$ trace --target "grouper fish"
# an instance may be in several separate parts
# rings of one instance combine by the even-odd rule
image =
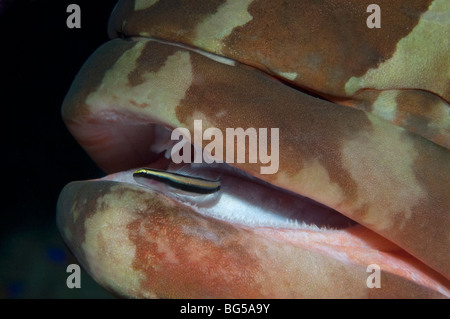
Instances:
[[[370,1],[330,0],[319,1],[273,0],[120,0],[111,15],[108,30],[111,40],[95,51],[78,73],[62,105],[62,117],[72,135],[106,174],[104,178],[68,183],[61,192],[57,205],[57,223],[63,238],[79,262],[98,283],[116,295],[134,298],[450,298],[450,289],[450,21],[450,2],[446,0],[378,0],[380,27],[368,27]],[[184,132],[184,155],[204,151],[206,157],[215,159],[222,149],[207,147],[214,137],[195,139],[195,122],[201,120],[203,131],[212,127],[224,134],[223,150],[245,153],[246,161],[174,163],[171,156],[178,140],[171,139],[175,129]],[[250,137],[240,144],[237,138],[224,141],[229,128],[255,129],[266,144],[266,154],[279,161],[269,175],[260,169],[273,164],[264,159],[248,160],[257,150],[249,148]]]

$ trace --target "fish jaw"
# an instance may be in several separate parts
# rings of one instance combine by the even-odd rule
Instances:
[[[205,282],[208,272],[216,266],[218,272],[223,264],[200,267],[196,276],[185,273],[184,280],[190,282],[194,278],[204,282],[204,296],[289,296],[282,292],[285,284],[295,273],[304,273],[288,295],[293,297],[355,296],[341,286],[355,269],[354,280],[361,284],[358,296],[448,296],[448,281],[411,257],[397,257],[413,253],[431,267],[446,273],[446,249],[420,229],[435,228],[437,236],[445,236],[445,207],[448,207],[443,189],[434,185],[436,168],[442,174],[449,174],[444,161],[448,151],[433,144],[426,143],[422,138],[372,117],[364,112],[342,107],[314,98],[286,87],[278,81],[265,77],[256,70],[224,65],[180,48],[163,48],[164,45],[149,40],[138,40],[137,43],[113,40],[91,57],[78,76],[63,106],[63,116],[69,129],[95,161],[108,172],[116,172],[148,163],[154,155],[149,151],[154,140],[149,123],[161,124],[168,128],[185,127],[193,132],[192,121],[197,115],[207,124],[224,130],[227,127],[246,125],[238,119],[259,114],[252,124],[257,127],[281,127],[280,171],[274,175],[258,175],[259,165],[235,164],[235,166],[279,187],[300,193],[337,210],[382,236],[374,237],[361,231],[349,236],[346,231],[334,233],[327,238],[321,232],[295,230],[300,234],[293,236],[291,231],[238,227],[234,234],[239,244],[244,233],[250,247],[261,241],[261,250],[265,244],[275,245],[281,252],[252,253],[261,258],[257,261],[262,264],[271,262],[272,255],[283,254],[275,259],[289,266],[284,284],[267,294],[264,287],[251,293],[243,288],[226,295],[226,287],[217,290],[217,295],[208,290],[218,277],[210,277],[211,282]],[[97,259],[105,248],[99,244],[83,244],[84,234],[77,241],[78,227],[89,222],[94,213],[102,211],[96,203],[103,200],[89,195],[79,187],[69,186],[63,191],[58,205],[59,226],[69,245],[82,263],[101,284],[122,295],[141,297],[201,296],[201,292],[198,295],[170,292],[152,288],[152,280],[147,280],[148,288],[124,288],[129,286],[115,275],[141,267],[152,269],[152,262],[147,257],[155,253],[150,249],[136,260],[131,251],[116,259],[128,259],[127,267],[108,266]],[[361,201],[374,204],[384,201],[371,198],[387,194],[377,192],[382,181],[378,176],[392,175],[399,178],[398,183],[390,186],[389,199],[408,208],[410,203],[403,198],[404,192],[397,192],[399,185],[407,185],[408,178],[402,181],[402,170],[398,173],[396,168],[404,167],[404,157],[398,156],[399,148],[386,148],[384,162],[379,162],[379,153],[371,151],[382,148],[396,138],[406,145],[417,145],[424,149],[424,154],[433,154],[417,161],[428,161],[427,169],[419,174],[428,175],[428,179],[421,177],[432,189],[438,202],[437,210],[430,206],[432,214],[442,213],[443,219],[436,219],[422,210],[412,215],[412,221],[397,219],[403,215],[384,215],[383,206],[361,213]],[[161,83],[161,79],[178,78],[181,66],[176,64],[171,69],[168,57],[190,55],[186,61],[192,65],[208,65],[197,70],[209,70],[212,74],[225,74],[238,70],[243,78],[235,75],[237,85],[227,90],[214,91],[216,83],[206,74],[187,83],[212,84],[204,87],[203,92],[215,92],[215,100],[205,99],[215,103],[216,109],[196,103],[192,115],[174,102],[189,100],[191,87],[185,89],[183,96],[167,97],[163,90],[158,90],[166,99],[153,96],[147,100],[138,89],[160,85],[145,74],[145,66],[139,65],[142,78],[134,88],[129,75],[134,70],[123,69],[131,65],[135,67],[143,51],[155,56],[162,52],[162,57],[154,60],[165,66],[165,69],[148,64],[149,69],[167,72],[154,77]],[[182,239],[173,243],[171,250],[176,248],[176,243],[186,245],[182,224],[191,213],[201,225],[197,214],[172,202],[172,209],[166,209],[164,214],[157,219],[165,221],[161,233],[172,233],[177,228]],[[393,280],[398,283],[376,292],[367,288],[367,266],[378,261],[383,265],[386,276],[398,278]],[[401,247],[409,252],[398,253],[396,258],[388,258],[377,249],[366,249],[365,244],[349,244],[352,248],[343,253],[339,249],[342,238],[376,238],[372,242],[387,242],[383,237],[388,238],[387,255]],[[348,167],[358,168],[357,163],[363,160],[366,166],[372,168],[361,194],[352,188]],[[179,271],[178,277],[187,266],[184,264],[160,264],[161,276],[170,281],[172,272],[163,270]],[[280,277],[273,266],[261,273],[255,270],[254,275],[272,281]],[[288,256],[302,256],[305,260],[312,254],[319,258],[304,268],[299,261]],[[149,206],[140,210],[149,212],[149,219],[153,221],[155,208],[150,203],[162,196],[150,195]],[[113,250],[122,246],[126,252],[133,244],[119,244],[119,239],[107,240]],[[347,149],[347,158],[354,157],[351,166],[337,165]],[[310,268],[330,269],[330,273],[324,274],[321,280],[318,271],[309,277],[305,274],[312,271]],[[113,199],[109,212],[124,212],[126,209]],[[324,280],[322,294],[312,288],[312,281]],[[105,223],[101,218],[93,223],[98,226],[92,237],[103,237],[98,233]],[[342,272],[341,277],[334,272],[338,264],[347,265],[352,269]],[[129,231],[129,223],[122,224],[123,238],[136,235]],[[418,156],[414,148],[404,150],[405,157]],[[220,251],[226,256],[233,253],[216,247],[211,255],[217,255]],[[237,228],[224,222],[213,221],[227,229]],[[136,217],[134,208],[125,219],[131,221]],[[282,113],[272,107],[282,102],[284,108]],[[251,83],[254,93],[238,83]],[[302,290],[308,277],[312,290]],[[361,254],[347,252],[361,245]],[[415,195],[414,188],[406,192],[408,198]],[[77,219],[76,226],[70,226],[70,217]],[[85,182],[99,185],[100,195],[104,185],[97,182]],[[353,145],[358,136],[365,142]],[[420,215],[425,217],[429,225],[422,224]],[[115,191],[110,198],[121,198]],[[185,284],[181,277],[176,285]],[[85,216],[85,222],[74,216]],[[237,273],[229,276],[242,279]],[[221,86],[226,82],[216,78]],[[330,282],[330,278],[336,278],[336,284]],[[132,51],[138,47],[140,55]],[[227,99],[234,107],[227,107]],[[258,95],[266,92],[263,100]],[[437,244],[436,250],[427,249]],[[135,279],[138,287],[142,280]],[[259,102],[257,105],[251,103],[255,99]],[[200,218],[210,223],[210,218]],[[166,237],[166,242],[172,241],[171,237]],[[190,74],[182,74],[185,80]],[[375,133],[384,132],[377,138]],[[423,238],[433,240],[425,243]],[[405,287],[416,286],[418,290]],[[228,115],[215,116],[224,112]],[[273,97],[267,92],[275,92]],[[118,185],[127,189],[128,185]],[[230,100],[229,92],[234,94]]]
[[[58,225],[64,238],[79,261],[100,285],[118,295],[137,298],[445,298],[450,296],[450,292],[438,274],[430,274],[426,266],[414,260],[411,256],[403,255],[398,247],[358,226],[349,231],[287,230],[246,227],[204,216],[158,192],[150,192],[136,185],[110,180],[72,182],[65,187],[58,202]],[[377,263],[381,269],[381,288],[369,288],[367,282],[371,273],[368,269],[369,263]]]

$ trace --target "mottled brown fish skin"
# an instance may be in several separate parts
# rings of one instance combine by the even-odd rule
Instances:
[[[127,116],[143,122],[161,122],[170,127],[187,127],[193,135],[193,120],[202,118],[204,127],[216,127],[224,131],[228,127],[280,127],[280,170],[274,175],[260,175],[259,170],[261,163],[235,165],[271,183],[312,198],[333,208],[391,240],[445,275],[450,273],[447,250],[449,222],[448,209],[450,205],[445,184],[450,180],[450,168],[447,160],[449,151],[405,130],[357,109],[347,108],[306,95],[265,76],[260,71],[220,64],[195,53],[180,49],[173,51],[166,49],[164,44],[143,40],[131,47],[122,45],[120,39],[108,44],[111,51],[124,50],[122,55],[112,68],[103,71],[105,75],[102,85],[86,97],[85,103],[76,106],[88,109],[78,114],[92,114],[86,118],[94,118],[110,109],[121,115],[121,121],[127,121]],[[92,142],[94,138],[81,134],[79,123],[84,119],[71,116],[72,103],[67,100],[68,124],[75,136]],[[101,164],[100,156],[108,163],[123,157],[97,150],[96,144],[90,153]],[[136,69],[141,73],[141,81],[134,80],[129,74],[137,74]],[[177,89],[165,91],[166,85],[161,86],[161,80]],[[174,58],[183,57],[183,72],[179,68],[180,60]],[[149,107],[135,106],[134,99]],[[184,88],[172,81],[178,77]],[[434,229],[432,238],[424,230]],[[140,138],[137,130],[131,140]],[[146,88],[156,88],[152,94]],[[93,71],[100,72],[96,65]],[[439,171],[439,179],[434,173]],[[141,58],[143,53],[148,59]]]
[[[382,9],[382,29],[368,29],[365,22],[369,1],[327,1],[263,0],[217,1],[136,0],[119,2],[110,18],[109,35],[117,38],[99,48],[80,70],[63,104],[62,116],[72,134],[97,164],[107,172],[116,172],[147,164],[155,158],[150,149],[155,142],[151,122],[171,128],[185,127],[193,134],[193,120],[203,120],[203,128],[280,128],[280,167],[275,175],[260,174],[261,163],[233,165],[270,183],[314,199],[353,219],[362,225],[341,231],[250,228],[205,217],[161,194],[122,182],[92,181],[71,183],[65,187],[59,198],[57,214],[58,226],[65,240],[80,262],[101,285],[120,295],[133,297],[192,298],[271,297],[292,298],[437,298],[450,296],[450,196],[450,119],[449,110],[450,90],[448,41],[450,2],[443,0],[383,0],[377,3]],[[150,37],[183,44],[235,60],[234,66],[219,63],[189,50],[149,40]],[[380,264],[382,277],[382,289],[369,289],[366,284],[368,263]]]
[[[450,31],[450,23],[445,18],[450,6],[446,0],[395,0],[385,0],[377,2],[381,9],[382,28],[368,29],[366,20],[370,14],[366,9],[373,1],[344,1],[328,0],[319,2],[313,1],[279,0],[275,1],[247,0],[238,2],[201,0],[194,3],[177,0],[158,1],[136,1],[134,7],[131,1],[120,1],[112,14],[109,25],[110,37],[123,36],[130,37],[139,36],[152,37],[176,43],[182,43],[234,59],[248,65],[254,66],[301,87],[323,96],[332,101],[365,110],[368,103],[377,108],[374,113],[393,123],[425,137],[450,149],[450,116],[449,112],[450,92],[450,79],[447,74],[450,67],[450,53],[447,35]],[[416,96],[415,90],[431,92],[434,111],[430,114],[426,105],[420,110],[402,99],[395,100],[388,104],[384,103],[384,96],[378,101],[373,101],[373,91],[395,94]],[[410,119],[406,122],[402,121],[406,114]]]

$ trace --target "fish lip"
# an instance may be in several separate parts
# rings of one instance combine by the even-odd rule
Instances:
[[[315,98],[318,99],[333,103],[325,94],[321,94],[321,92],[314,90],[308,87],[301,87],[277,74],[245,63],[208,51],[199,48],[185,43],[180,43],[169,41],[156,37],[149,37],[140,35],[138,36],[119,36],[120,39],[127,41],[137,42],[142,41],[150,41],[182,49],[187,51],[196,53],[217,62],[228,65],[241,67],[254,70],[260,72],[265,75],[265,76],[283,84],[288,87],[292,88],[294,90]]]
[[[152,215],[156,215],[158,227],[156,229],[163,230],[158,222],[171,225],[169,229],[182,229],[181,233],[192,234],[188,231],[199,229],[198,227],[206,229],[206,235],[213,229],[219,230],[217,236],[213,236],[212,240],[225,236],[227,242],[231,241],[231,247],[242,245],[242,249],[246,249],[245,243],[260,242],[265,248],[268,243],[281,251],[305,252],[307,256],[320,256],[319,261],[322,258],[333,260],[333,262],[342,263],[342,270],[345,273],[348,266],[360,274],[361,266],[365,268],[363,263],[349,264],[352,260],[342,253],[345,251],[337,251],[343,248],[341,244],[327,245],[323,243],[324,236],[334,234],[329,232],[309,232],[308,236],[305,236],[306,231],[282,231],[272,228],[250,228],[224,222],[203,216],[189,209],[180,209],[181,213],[177,213],[178,209],[172,209],[162,213],[151,208],[156,206],[145,206],[149,203],[145,190],[142,187],[137,187],[128,183],[104,180],[78,181],[67,184],[62,192],[58,201],[57,223],[65,241],[82,265],[100,283],[114,290],[112,287],[120,287],[120,282],[112,286],[107,281],[115,278],[114,273],[112,278],[110,264],[108,264],[110,271],[103,273],[103,267],[108,266],[98,262],[104,257],[97,258],[104,253],[103,248],[106,248],[106,252],[111,250],[120,250],[117,245],[120,243],[111,242],[108,248],[103,247],[102,250],[95,252],[96,244],[91,241],[86,241],[86,230],[97,238],[108,234],[102,231],[96,234],[86,229],[86,227],[92,228],[86,225],[94,216],[106,216],[105,223],[97,223],[94,228],[113,229],[114,232],[118,231],[116,223],[110,224],[110,219],[114,220],[113,214],[118,216],[119,224],[122,227],[121,233],[130,236],[129,227],[124,227],[122,218],[134,220],[136,218],[149,226],[155,220]],[[436,273],[429,274],[419,271],[413,274],[413,278],[406,276],[408,271],[414,270],[414,267],[407,267],[402,273],[394,272],[391,273],[388,267],[384,268],[383,262],[388,262],[396,257],[375,251],[373,253],[381,259],[382,279],[385,275],[397,277],[400,282],[413,281],[424,294],[434,296],[434,298],[450,297],[450,292],[444,283],[436,277]],[[106,196],[117,204],[116,199],[120,198],[123,203],[116,209],[105,202]],[[158,203],[156,207],[160,207],[161,202],[164,202],[163,206],[172,204],[157,194],[150,195],[150,198],[161,198],[156,200]],[[353,257],[362,251],[358,244],[344,246],[354,252]],[[321,243],[311,247],[305,245],[305,239],[309,237]],[[86,205],[92,208],[92,205],[97,206],[100,200],[102,208],[99,212],[93,211],[83,206]],[[173,237],[167,237],[167,230],[161,233],[164,244]],[[151,235],[150,242],[157,241],[160,236],[158,232]],[[441,282],[438,286],[428,285],[429,278],[435,282]],[[133,265],[138,262],[143,262],[146,266],[146,259],[142,260],[133,259]],[[179,222],[189,220],[186,230],[184,230],[184,223]],[[235,244],[230,235],[239,237]],[[253,239],[249,242],[246,240],[240,242],[241,239],[250,237]],[[209,245],[211,237],[204,238]],[[367,291],[369,298],[372,293],[370,289]],[[121,295],[135,296],[122,292]],[[180,241],[175,239],[176,245],[179,245]],[[75,210],[67,209],[75,206]],[[143,210],[144,207],[148,207],[148,211]],[[128,208],[128,212],[124,212],[124,208]],[[144,296],[139,293],[135,297]],[[405,294],[413,298],[413,294]],[[190,222],[195,220],[195,226]],[[405,263],[405,259],[399,261]],[[129,203],[131,197],[133,202]],[[225,256],[229,255],[224,251]],[[358,227],[354,228],[356,232]]]

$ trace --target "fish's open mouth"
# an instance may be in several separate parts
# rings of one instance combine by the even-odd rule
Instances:
[[[419,189],[408,186],[409,171],[395,169],[406,143],[402,139],[425,148],[423,141],[359,111],[336,108],[330,103],[298,92],[243,65],[238,76],[231,73],[234,66],[216,62],[200,54],[164,43],[137,38],[133,41],[114,40],[101,49],[82,70],[78,78],[92,83],[78,90],[78,81],[64,103],[63,116],[71,132],[99,166],[111,174],[100,180],[71,183],[63,191],[58,202],[58,224],[68,244],[95,279],[116,293],[140,297],[221,296],[229,297],[368,296],[407,296],[450,297],[448,280],[439,273],[441,264],[430,265],[426,250],[421,248],[414,256],[396,242],[402,231],[415,240],[415,235],[397,218],[378,226],[387,210],[396,208],[404,193],[423,196]],[[189,128],[197,117],[223,129],[234,123],[241,128],[251,115],[258,127],[279,127],[283,132],[280,142],[283,174],[267,177],[256,174],[255,166],[226,164],[173,166],[167,154],[171,146],[170,132],[180,124]],[[220,190],[206,195],[183,191],[158,182],[143,185],[133,180],[133,172],[142,166],[221,180]],[[372,186],[389,175],[402,189],[394,200],[389,194]],[[369,287],[367,268],[375,264],[382,273],[381,289]],[[385,140],[399,140],[399,148],[390,147],[380,163],[373,161]],[[175,88],[186,87],[172,96],[167,89],[175,80]],[[327,294],[330,279],[338,282]],[[277,102],[283,104],[284,110],[272,109]],[[362,192],[368,204],[358,204]],[[235,83],[247,81],[249,88],[243,88]],[[366,152],[360,152],[361,145],[369,145]],[[93,70],[103,76],[89,77]],[[438,156],[442,150],[429,146]],[[359,166],[361,162],[371,163],[369,167]],[[348,174],[351,168],[357,171],[355,175]],[[389,229],[398,226],[398,233]],[[207,107],[197,104],[204,101]]]
[[[306,197],[278,187],[254,177],[247,173],[225,163],[196,165],[192,164],[174,165],[168,157],[174,141],[170,141],[170,130],[159,124],[138,124],[138,119],[133,126],[131,116],[122,114],[109,115],[102,118],[120,118],[121,124],[111,125],[110,121],[107,125],[91,122],[90,127],[101,140],[117,143],[112,149],[110,144],[91,144],[92,148],[107,145],[110,152],[96,152],[101,158],[95,159],[101,162],[103,158],[107,158],[105,171],[117,171],[97,181],[111,181],[136,186],[148,193],[156,192],[183,206],[189,207],[194,213],[207,219],[213,218],[243,229],[251,229],[258,233],[295,246],[303,246],[350,262],[363,263],[366,267],[374,264],[380,266],[383,271],[401,276],[412,282],[420,283],[429,289],[435,289],[447,296],[446,280],[430,268],[393,243],[333,209]],[[206,195],[183,191],[160,182],[154,182],[146,184],[136,183],[133,174],[139,166],[178,172],[188,175],[221,180],[220,191]],[[123,151],[126,147],[130,150],[127,155]],[[122,138],[113,140],[117,133]]]
[[[197,212],[203,215],[250,227],[263,227],[295,229],[321,229],[325,230],[342,229],[358,224],[333,209],[293,192],[272,185],[226,163],[201,164],[191,163],[174,164],[170,158],[171,149],[176,142],[170,139],[171,131],[158,124],[147,124],[145,138],[137,142],[137,147],[149,150],[149,157],[154,161],[147,163],[138,163],[142,166],[173,172],[177,172],[187,176],[220,180],[220,190],[211,194],[200,194],[194,191],[187,192],[167,185],[161,182],[137,183],[151,191],[160,192],[184,205],[190,206]],[[132,176],[136,168],[132,168],[124,172],[110,175],[104,179],[136,184],[136,180]],[[129,136],[129,140],[136,141],[139,136]],[[145,141],[157,142],[146,146]],[[137,130],[141,135],[143,130]]]

